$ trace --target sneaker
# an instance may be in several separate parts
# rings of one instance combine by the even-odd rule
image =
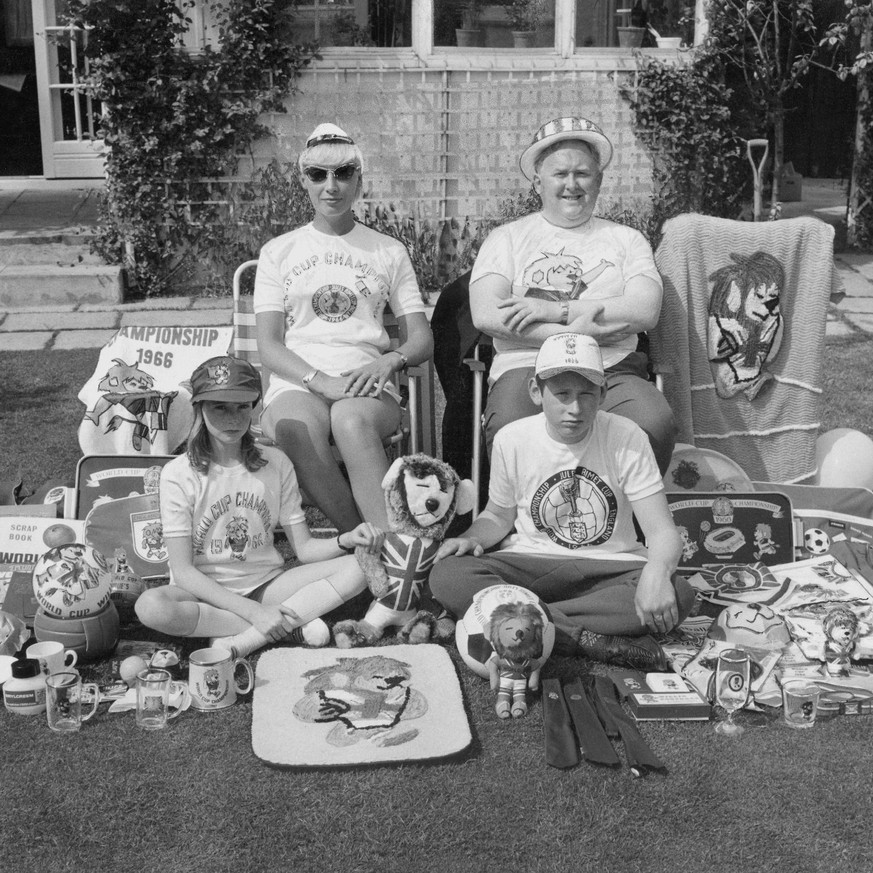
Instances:
[[[215,637],[209,639],[209,647],[221,649],[230,653],[233,658],[237,657],[235,649],[231,641],[233,637],[227,636]]]
[[[629,637],[599,634],[588,631],[582,631],[578,645],[578,654],[599,661],[631,669],[635,669],[651,672],[665,672],[670,668],[662,647],[650,636]]]
[[[318,648],[326,646],[330,641],[330,631],[326,623],[320,619],[315,619],[305,624],[298,627],[293,630],[286,639],[298,645],[307,645],[314,648]]]

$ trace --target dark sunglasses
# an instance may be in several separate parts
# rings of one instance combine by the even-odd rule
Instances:
[[[333,175],[336,180],[341,181],[350,181],[359,168],[353,164],[346,164],[332,169],[315,166],[308,166],[303,168],[304,175],[313,183],[321,183],[325,181],[329,173]]]

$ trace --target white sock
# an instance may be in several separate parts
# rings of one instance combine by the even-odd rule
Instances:
[[[303,642],[315,647],[325,646],[331,637],[326,624],[318,617],[345,603],[345,599],[328,579],[319,579],[311,583],[281,603],[300,616],[301,621],[295,625],[300,631]],[[239,633],[217,639],[212,644],[235,652],[237,657],[244,657],[268,644],[271,640],[251,625]]]

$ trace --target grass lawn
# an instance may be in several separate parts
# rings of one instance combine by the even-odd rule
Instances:
[[[418,765],[308,772],[273,770],[255,757],[251,748],[251,697],[225,711],[209,714],[187,712],[157,735],[138,731],[132,714],[108,715],[104,708],[74,736],[53,735],[40,717],[22,718],[0,711],[3,801],[0,805],[0,869],[26,872],[274,871],[355,873],[447,870],[570,873],[685,873],[783,873],[873,869],[873,830],[869,822],[873,716],[842,716],[803,732],[789,730],[774,714],[740,714],[747,731],[738,740],[718,737],[709,723],[653,723],[642,726],[643,734],[670,772],[634,780],[626,767],[614,771],[583,765],[561,772],[544,765],[541,708],[536,702],[525,719],[507,724],[496,719],[488,686],[454,657],[473,734],[472,748],[454,760]],[[20,475],[31,490],[51,478],[71,480],[79,453],[75,432],[83,410],[75,396],[96,362],[96,352],[0,353],[0,478]],[[873,365],[866,336],[829,342],[827,350],[827,407],[823,429],[846,426],[873,432]],[[597,668],[582,660],[553,658],[543,674],[569,677]]]

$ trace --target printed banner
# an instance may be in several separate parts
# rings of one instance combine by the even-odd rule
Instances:
[[[86,409],[79,431],[79,443],[84,454],[109,453],[165,454],[178,447],[186,438],[193,418],[189,392],[181,385],[204,360],[228,353],[232,341],[233,327],[131,327],[120,329],[101,351],[95,372],[78,394]]]

